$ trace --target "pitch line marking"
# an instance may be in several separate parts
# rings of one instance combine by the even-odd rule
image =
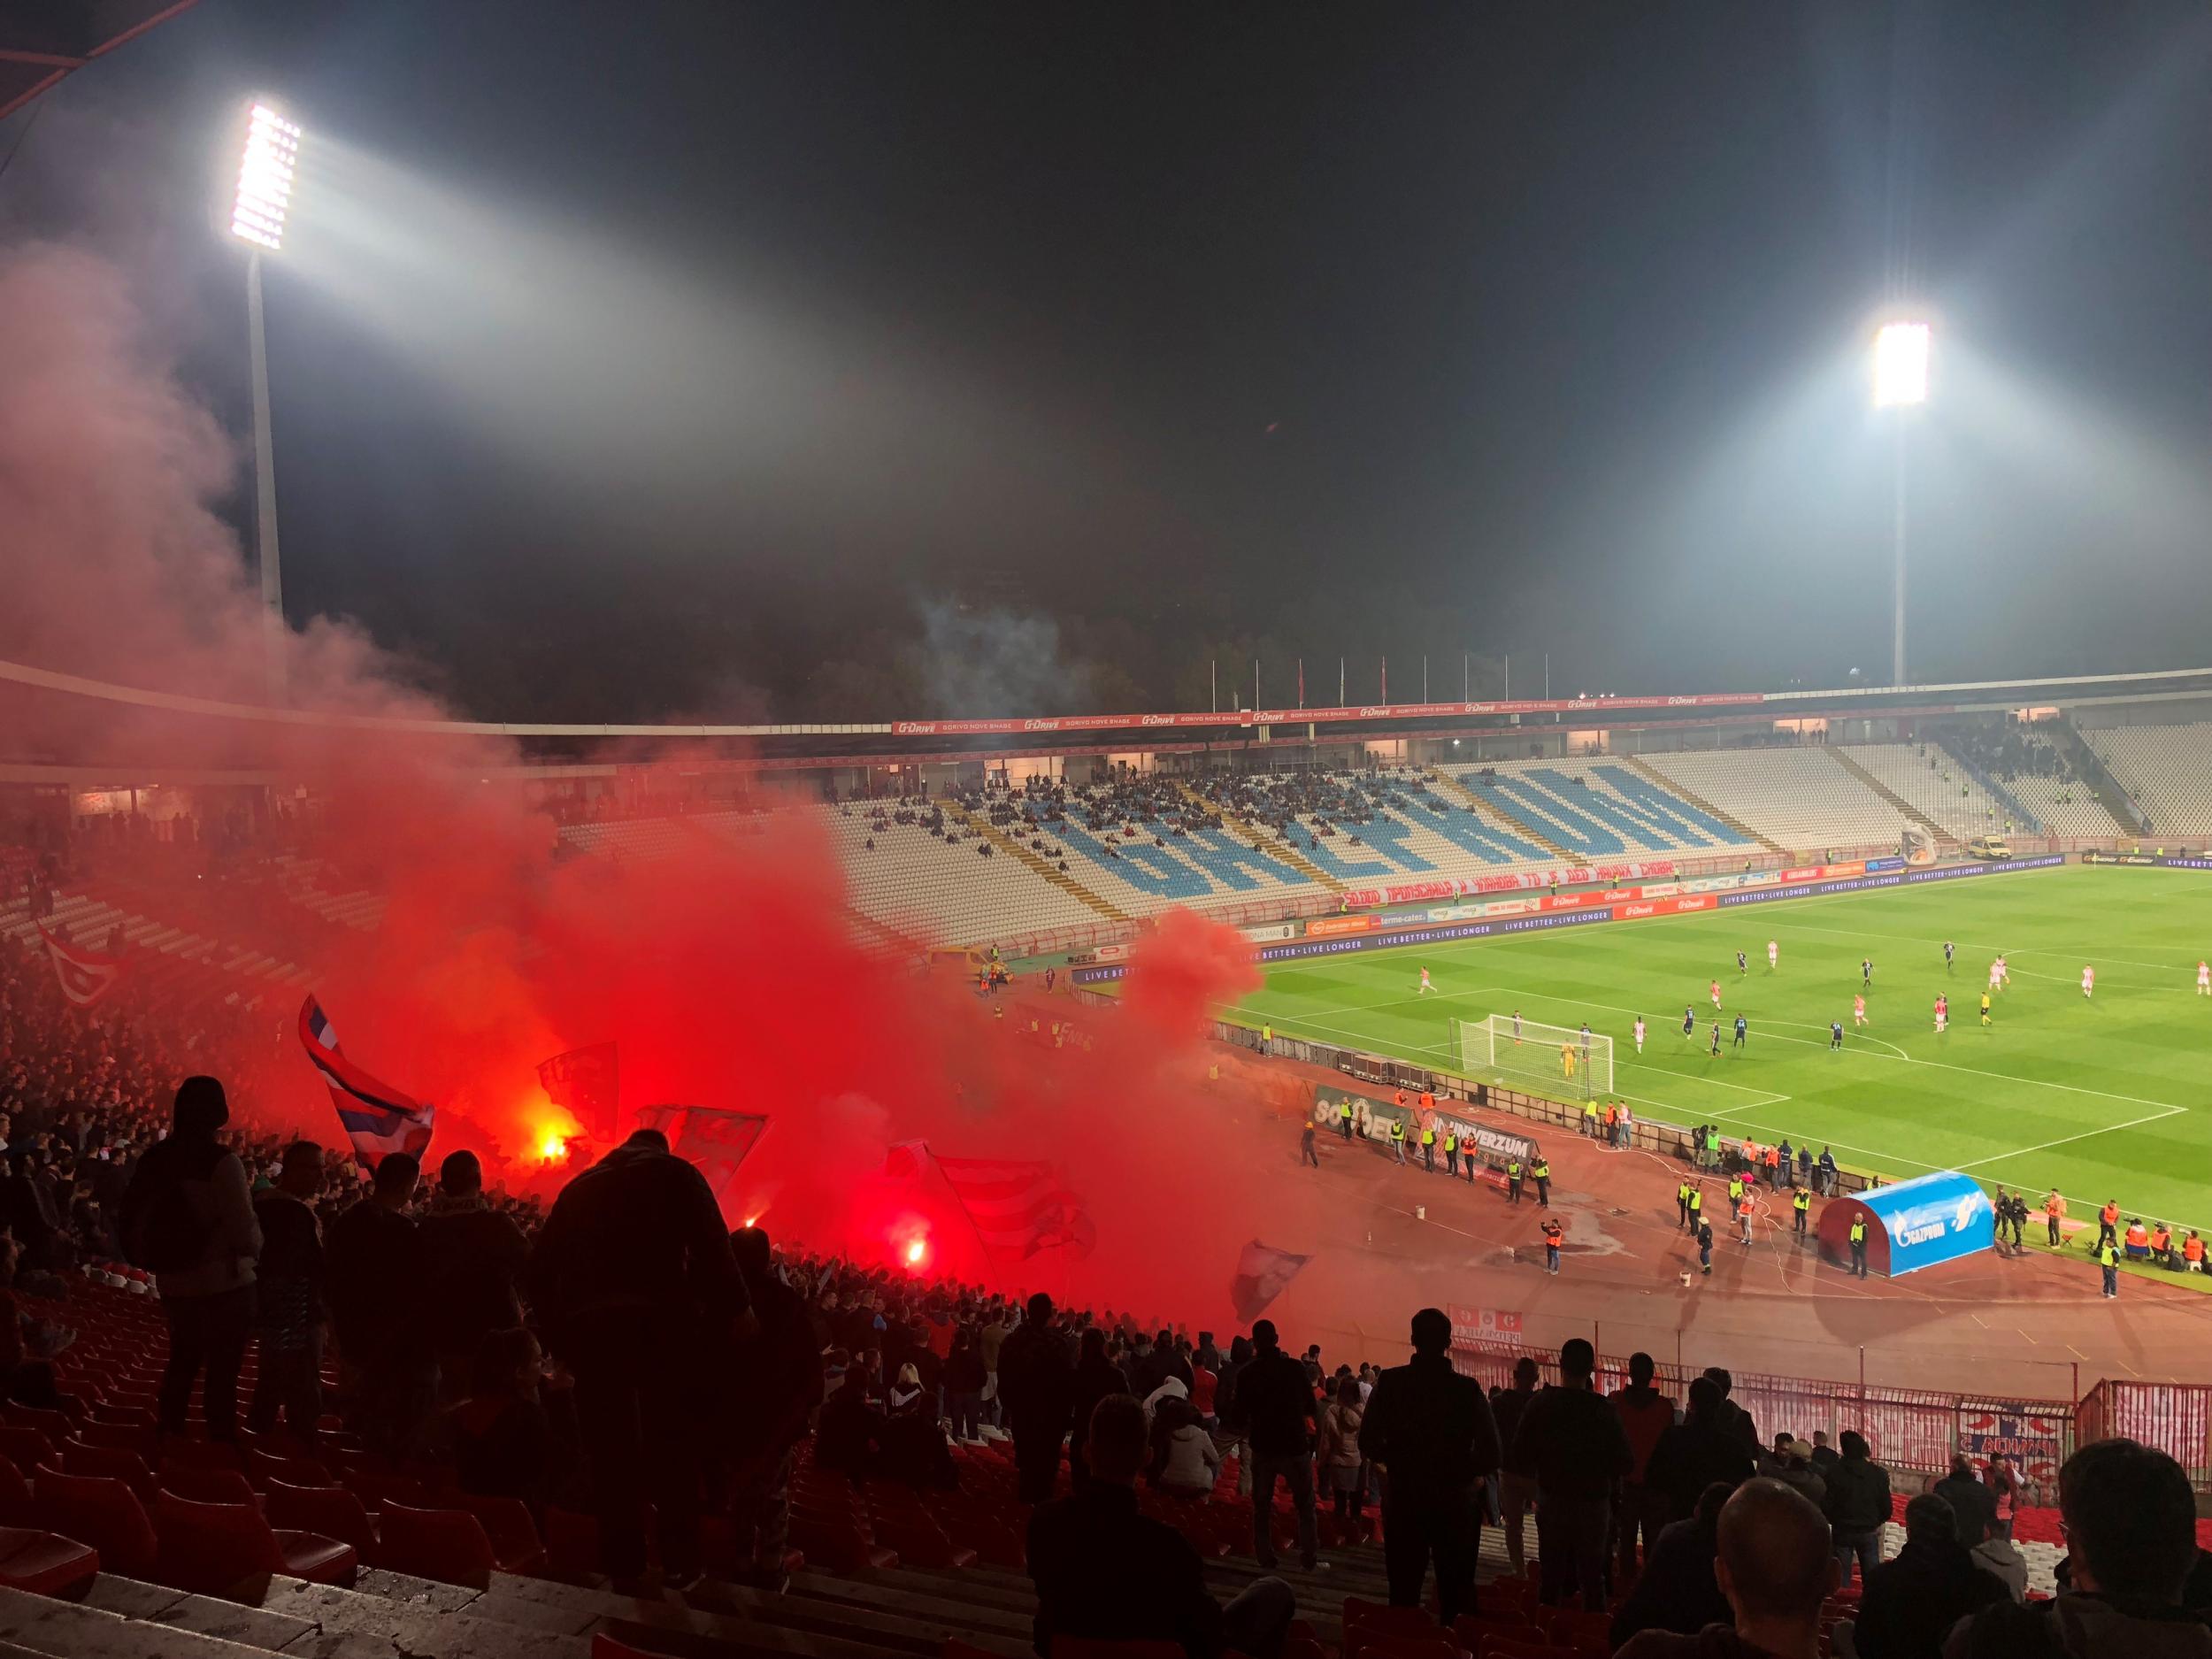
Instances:
[[[1955,1165],[1961,1171],[2052,1148],[2101,1134],[2113,1133],[2185,1114],[2188,1108],[2175,1106],[2162,1111],[2149,1114],[2118,1124],[2104,1125],[2013,1151]]]
[[[1924,936],[1899,934],[1860,930],[1829,929],[1809,924],[1777,921],[1777,928],[1811,932],[1845,938],[1884,938],[1906,942],[1939,946],[1943,941]],[[2181,972],[2185,971],[2167,964],[2150,963],[2137,959],[2102,956],[2095,949],[2085,949],[2078,954],[2116,964],[2153,968],[2163,972]],[[1825,898],[1785,902],[1803,908],[1865,898],[1866,894],[1851,894]],[[1965,949],[1998,950],[2004,948],[1986,942],[1953,941]],[[2060,949],[2046,947],[2016,953],[2024,956],[2062,955]]]

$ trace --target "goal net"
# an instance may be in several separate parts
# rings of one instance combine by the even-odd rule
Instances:
[[[1455,1044],[1462,1074],[1470,1079],[1494,1082],[1555,1098],[1588,1099],[1614,1092],[1614,1043],[1610,1036],[1494,1013],[1482,1021],[1455,1020]]]

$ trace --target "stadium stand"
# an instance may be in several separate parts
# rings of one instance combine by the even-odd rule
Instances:
[[[1579,862],[1655,856],[1701,856],[1755,847],[1756,841],[1740,824],[1731,823],[1667,788],[1648,772],[1617,760],[1565,759],[1502,764],[1456,772],[1455,780],[1475,797]]]
[[[2006,832],[2009,816],[2004,806],[1970,775],[1962,762],[1939,743],[1914,744],[1853,744],[1838,750],[1864,768],[1879,784],[1933,824],[1940,833],[1957,840]]]
[[[1793,851],[1808,852],[1828,847],[1897,842],[1906,820],[1898,809],[1821,747],[1650,753],[1640,757],[1654,772],[1715,805],[1753,831]]]
[[[2147,818],[2153,835],[2190,838],[2212,836],[2212,722],[2086,730],[2082,733],[2120,785]]]

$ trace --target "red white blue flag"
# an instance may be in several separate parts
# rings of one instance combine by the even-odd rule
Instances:
[[[89,1007],[99,1002],[119,981],[124,970],[121,959],[67,942],[41,922],[37,929],[56,971],[62,995],[78,1007]]]
[[[328,1087],[335,1110],[362,1162],[373,1169],[389,1153],[405,1153],[421,1159],[432,1138],[434,1107],[387,1086],[344,1056],[330,1021],[311,993],[304,1001],[300,1015],[300,1037],[307,1056]]]

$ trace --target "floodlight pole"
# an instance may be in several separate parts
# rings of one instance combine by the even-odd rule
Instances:
[[[286,632],[283,611],[276,508],[260,251],[250,252],[247,265],[248,308],[256,485],[255,520],[257,558],[264,613],[265,663],[269,703],[279,706],[287,701],[288,687],[284,650]]]
[[[1906,596],[1908,530],[1907,504],[1907,410],[1893,411],[1893,686],[1901,687],[1907,685],[1906,623]]]

